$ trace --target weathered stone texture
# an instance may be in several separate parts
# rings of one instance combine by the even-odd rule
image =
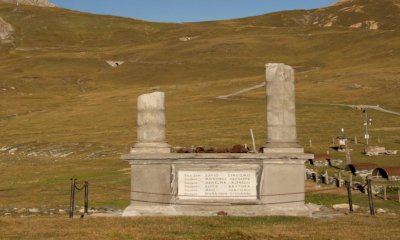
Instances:
[[[138,127],[137,132],[137,143],[132,150],[132,152],[163,152],[167,153],[170,152],[170,146],[166,142],[166,136],[165,103],[165,94],[162,92],[154,92],[149,94],[145,94],[138,97],[137,108],[137,123]]]
[[[266,64],[266,84],[267,106],[267,122],[268,136],[267,143],[264,147],[264,152],[281,152],[281,150],[285,152],[291,151],[302,152],[303,150],[297,142],[296,120],[295,107],[295,83],[294,70],[289,66],[278,63]]]

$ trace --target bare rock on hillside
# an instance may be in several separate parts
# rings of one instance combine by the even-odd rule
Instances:
[[[369,20],[371,21],[365,21],[365,23],[368,29],[373,30],[378,30],[379,28],[379,23],[375,21]]]
[[[338,16],[330,15],[322,25],[324,27],[332,27],[337,21],[338,20]]]
[[[378,30],[379,28],[379,23],[375,21],[369,20],[368,21],[360,22],[350,25],[349,28],[364,28],[372,30]]]
[[[353,2],[353,0],[339,0],[335,3],[331,5],[334,5],[332,6],[344,4],[349,2]]]
[[[364,6],[357,5],[353,5],[349,7],[345,7],[339,10],[339,11],[343,12],[352,13],[350,12],[360,13],[364,13],[364,9],[363,11]]]
[[[179,38],[180,41],[185,42],[193,40],[198,38],[201,36],[187,36]]]
[[[42,7],[56,7],[56,5],[52,3],[51,3],[47,0],[0,0],[0,3],[20,4],[25,5],[30,5]]]
[[[120,66],[126,62],[124,61],[119,61],[107,60],[106,63],[112,67],[113,67],[115,68]]]
[[[1,18],[0,19],[0,42],[6,41],[11,39],[12,38],[12,34],[14,31],[13,27],[8,23]]]
[[[362,22],[358,22],[358,23],[353,24],[348,27],[350,28],[360,28],[364,25],[363,24]]]

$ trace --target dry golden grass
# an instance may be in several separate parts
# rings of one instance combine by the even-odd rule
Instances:
[[[373,217],[356,215],[350,216],[338,217],[334,219],[320,219],[281,217],[236,218],[232,217],[206,217],[143,218],[91,218],[82,220],[78,219],[70,220],[66,217],[0,218],[0,233],[1,239],[83,239],[87,240],[94,239],[255,239],[373,239],[399,239],[398,216],[381,216]]]
[[[365,146],[362,141],[363,131],[361,112],[349,108],[330,105],[339,103],[378,105],[400,113],[399,83],[400,61],[400,35],[398,29],[370,31],[362,29],[352,30],[345,27],[322,28],[316,27],[300,27],[296,24],[281,26],[280,13],[252,18],[228,21],[185,24],[152,23],[108,16],[98,16],[57,9],[49,9],[21,6],[21,11],[13,11],[14,6],[0,3],[0,15],[16,28],[15,45],[0,45],[0,148],[7,146],[18,148],[13,156],[2,150],[0,157],[0,207],[19,207],[67,208],[69,201],[69,178],[74,177],[90,181],[90,206],[110,206],[122,209],[129,204],[130,176],[124,171],[129,165],[119,159],[121,154],[126,153],[136,138],[136,99],[140,94],[156,90],[166,91],[167,97],[167,130],[169,143],[174,146],[189,146],[193,145],[228,147],[240,143],[250,143],[249,128],[254,129],[257,147],[263,145],[266,138],[266,120],[264,88],[226,100],[215,98],[261,83],[264,79],[264,64],[270,62],[283,62],[295,67],[297,82],[297,116],[299,141],[309,151],[323,153],[329,150],[334,157],[344,159],[344,154],[331,151],[331,141],[343,126],[350,137],[358,136],[360,144],[351,146],[353,162],[372,162],[384,166],[400,166],[399,156],[367,157],[361,153]],[[396,238],[396,217],[387,216],[374,218],[357,216],[328,220],[285,218],[179,218],[95,219],[72,221],[59,217],[21,218],[0,218],[0,238],[29,239],[61,238],[162,239],[266,239],[304,238],[325,239]],[[400,149],[400,117],[376,111],[369,111],[374,123],[371,127],[371,144],[384,146],[389,149]],[[312,194],[307,196],[307,201],[327,205],[346,202],[343,196]],[[397,8],[389,9],[384,5],[374,17],[398,16]],[[33,156],[32,153],[48,154],[52,151],[75,152],[67,157]],[[104,60],[124,60],[125,64],[115,69],[108,66]],[[376,201],[379,207],[398,209],[398,204]],[[193,41],[182,42],[178,39],[185,36],[201,36]],[[364,1],[371,9],[383,1]],[[283,17],[299,16],[304,12],[286,12]],[[365,207],[365,195],[355,199]],[[382,227],[380,231],[371,231],[371,226]],[[313,143],[313,148],[309,147],[309,138]],[[324,9],[329,14],[333,9]]]

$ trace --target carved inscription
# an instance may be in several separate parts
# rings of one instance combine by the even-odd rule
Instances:
[[[256,172],[251,170],[245,170],[241,171],[178,171],[178,195],[179,199],[250,199],[248,200],[257,199],[257,187]]]

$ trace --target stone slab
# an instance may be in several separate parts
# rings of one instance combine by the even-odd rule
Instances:
[[[160,163],[172,161],[190,160],[191,163],[201,162],[210,160],[215,161],[227,160],[244,162],[248,161],[252,162],[256,160],[267,161],[274,161],[272,162],[281,161],[300,161],[304,160],[313,159],[315,155],[311,154],[302,152],[303,153],[276,153],[241,153],[237,154],[233,153],[178,153],[163,154],[155,153],[149,154],[135,153],[125,154],[120,157],[124,160],[131,161],[131,164],[136,163],[144,162],[155,163],[160,162]]]
[[[252,200],[257,200],[258,196],[257,191],[257,180],[256,171],[252,170],[222,171],[188,171],[182,170],[178,172],[178,193],[177,198],[186,200],[193,199],[203,199],[208,200],[219,199]]]

